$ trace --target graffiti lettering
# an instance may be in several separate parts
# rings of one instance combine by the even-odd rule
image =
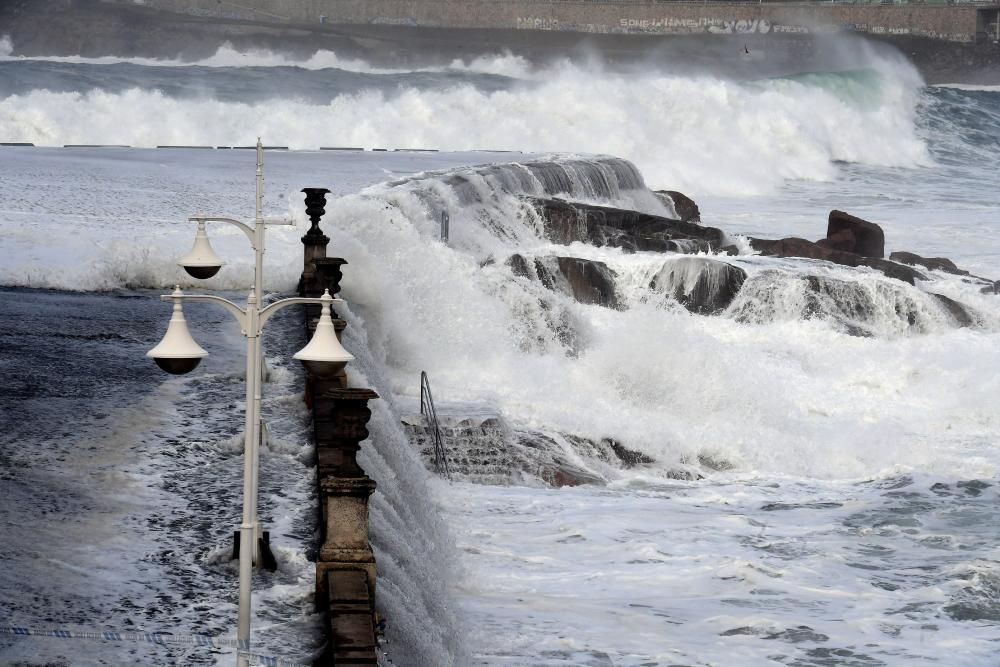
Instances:
[[[522,29],[549,30],[559,30],[559,20],[552,18],[522,17],[517,17],[517,28]]]
[[[758,33],[765,34],[771,32],[773,26],[769,21],[762,19],[727,20],[703,17],[698,19],[677,18],[668,17],[660,19],[650,19],[620,18],[619,23],[619,29],[628,32],[683,33],[708,32],[715,34],[745,34]]]

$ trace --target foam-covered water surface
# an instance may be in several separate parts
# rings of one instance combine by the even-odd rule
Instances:
[[[722,476],[700,483],[671,483],[640,477],[604,488],[546,490],[453,484],[447,492],[452,501],[446,507],[472,572],[459,585],[478,649],[474,665],[600,666],[756,664],[832,665],[988,665],[996,653],[996,512],[995,482],[904,476],[851,482],[805,483],[791,478]]]

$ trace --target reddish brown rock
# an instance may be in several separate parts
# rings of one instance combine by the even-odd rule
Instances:
[[[528,198],[543,219],[546,237],[554,243],[565,244],[581,242],[599,246],[619,247],[628,252],[641,251],[666,251],[690,245],[692,252],[702,249],[714,249],[723,245],[724,233],[719,229],[631,210],[592,205],[555,199]],[[690,244],[678,244],[679,241],[690,241]]]
[[[940,270],[957,275],[969,275],[969,272],[959,269],[950,259],[944,258],[926,258],[911,252],[899,251],[891,253],[890,260],[909,265],[914,265],[921,266],[929,270]]]
[[[857,244],[857,240],[853,232],[848,229],[844,229],[830,237],[817,241],[817,245],[835,250],[849,252],[853,252]]]
[[[826,239],[842,250],[870,258],[882,259],[884,255],[884,232],[878,225],[838,210],[834,210],[829,213],[827,235]],[[854,237],[853,247],[843,247],[849,242],[850,236]]]
[[[835,249],[799,238],[790,237],[779,240],[773,240],[750,238],[751,246],[763,255],[786,257],[798,257],[821,260],[852,267],[865,266],[878,270],[888,277],[912,284],[917,280],[926,280],[926,276],[908,266],[880,258],[874,258]]]
[[[680,192],[662,190],[653,192],[662,199],[668,199],[672,205],[679,219],[684,222],[700,222],[700,210],[696,202],[689,197]]]

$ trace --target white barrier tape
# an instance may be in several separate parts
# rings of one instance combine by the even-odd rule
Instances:
[[[58,629],[48,630],[11,626],[0,626],[0,636],[24,637],[28,636],[67,639],[78,639],[143,642],[163,645],[172,644],[179,644],[213,648],[236,648],[239,655],[247,657],[251,664],[269,667],[310,667],[309,665],[271,656],[266,656],[250,652],[249,642],[233,639],[219,638],[206,635],[180,635],[169,633],[127,632],[106,631],[96,632],[88,632]]]

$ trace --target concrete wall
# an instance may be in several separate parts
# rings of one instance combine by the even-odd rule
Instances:
[[[682,34],[767,34],[851,31],[881,35],[907,35],[959,42],[974,42],[986,21],[995,20],[996,7],[965,5],[876,5],[775,3],[763,4],[716,2],[705,3],[596,0],[288,0],[145,0],[145,6],[174,12],[232,19],[287,23],[319,23],[322,17],[331,24],[397,25],[427,27],[551,30],[593,33]]]

